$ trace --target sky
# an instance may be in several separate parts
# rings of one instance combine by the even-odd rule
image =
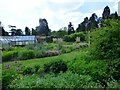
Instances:
[[[83,21],[85,17],[89,17],[93,14],[91,13],[96,13],[100,18],[102,15],[102,14],[104,7],[108,5],[110,7],[111,13],[114,13],[116,10],[118,13],[118,1],[120,1],[120,0],[0,0],[0,20],[6,31],[8,31],[11,29],[7,26],[9,25],[13,25],[17,27],[17,29],[22,29],[24,32],[24,29],[26,26],[30,28],[34,28],[39,25],[39,20],[40,18],[44,18],[48,21],[48,25],[51,30],[54,31],[54,30],[56,31],[63,27],[67,27],[70,21],[73,24],[75,29],[77,28],[78,24],[79,24]]]

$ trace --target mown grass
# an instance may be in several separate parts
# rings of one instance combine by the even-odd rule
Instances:
[[[34,65],[38,65],[42,66],[46,63],[48,63],[52,61],[61,60],[68,61],[72,60],[77,57],[79,57],[80,53],[79,51],[75,51],[70,53],[59,55],[60,56],[48,57],[42,58],[32,59],[26,60],[18,61],[18,63],[22,63],[23,66],[28,66],[33,67]],[[11,62],[7,62],[3,63],[3,67],[7,64],[13,65],[14,64],[12,60]]]

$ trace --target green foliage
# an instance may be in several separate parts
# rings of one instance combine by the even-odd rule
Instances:
[[[3,25],[2,27],[0,27],[2,34],[1,32],[0,36],[9,36],[9,34],[6,30],[5,32]]]
[[[44,50],[40,50],[38,51],[37,51],[33,54],[35,54],[35,58],[40,58],[44,55],[42,54],[45,54],[45,51]]]
[[[10,51],[14,50],[14,48],[9,46],[10,45],[2,45],[3,51]]]
[[[34,56],[34,51],[32,50],[26,50],[28,51],[24,50],[20,52],[18,58],[20,59],[18,60],[23,60],[30,59],[34,58],[35,54]]]
[[[30,67],[24,67],[26,66],[22,67],[22,71],[23,75],[32,74],[34,73],[33,69]]]
[[[66,53],[69,53],[73,51],[78,50],[83,47],[85,46],[81,44],[82,45],[77,45],[77,43],[74,44],[70,42],[61,42],[59,43],[45,43],[41,44],[27,45],[24,47],[11,47],[10,51],[5,50],[4,52],[3,50],[3,56],[2,54],[3,60],[3,62],[6,61],[20,60],[24,60],[36,58],[41,58],[46,57],[55,56]],[[14,55],[11,54],[14,52],[16,52],[16,54]]]
[[[120,86],[119,81],[119,72],[120,59],[116,59],[111,61],[113,62],[109,62],[106,60],[92,60],[87,57],[88,55],[88,51],[85,51],[88,49],[86,49],[79,52],[74,52],[70,53],[55,57],[52,57],[39,59],[24,61],[20,61],[23,65],[24,66],[28,66],[28,68],[32,68],[33,69],[28,69],[28,72],[25,73],[31,72],[29,74],[25,74],[25,76],[16,80],[14,79],[15,81],[11,83],[9,83],[9,86],[12,88],[50,88],[88,88],[102,88],[106,87],[102,84],[105,83],[107,83],[107,87],[110,88],[117,88]],[[58,69],[59,64],[61,67],[61,64],[55,63],[51,65],[51,68],[47,68],[54,74],[48,74],[44,73],[45,69],[44,68],[44,64],[48,65],[48,66],[53,62],[57,62],[58,59],[61,59],[68,62],[67,65],[67,70],[65,73],[55,74],[53,72],[57,71],[56,68]],[[27,67],[24,67],[23,66],[22,71],[26,70],[27,72]],[[33,75],[37,73],[39,75]],[[53,69],[53,65],[55,68],[56,69]],[[40,68],[39,66],[40,64]],[[111,67],[112,65],[112,69]],[[9,73],[8,71],[7,73]]]
[[[35,68],[35,72],[38,72],[39,68],[40,70],[40,65],[35,65],[34,68]]]
[[[120,80],[120,68],[119,70],[120,64],[120,58],[116,59],[115,59],[109,62],[109,69],[108,70],[113,78],[116,80]]]
[[[21,71],[21,64],[19,63],[14,63],[14,65],[8,64],[1,66],[3,67],[2,70],[2,88],[4,89],[8,89],[8,85],[21,77],[21,75],[19,74]]]
[[[44,65],[44,72],[51,72],[56,73],[60,73],[60,71],[66,72],[65,71],[67,70],[67,66],[66,63],[61,60],[53,62],[52,62]]]
[[[106,61],[102,60],[94,60],[88,61],[84,59],[88,59],[84,57],[86,57],[87,56],[82,56],[82,57],[78,59],[79,58],[76,58],[68,63],[68,69],[74,73],[76,73],[80,75],[88,75],[92,78],[92,82],[93,81],[100,84],[102,87],[107,87],[109,86],[108,82],[109,83],[112,81],[116,81],[117,83],[117,79],[119,82],[120,78],[119,78],[120,76],[120,70],[118,70],[119,65],[120,65],[119,61],[120,59],[116,61],[115,59],[113,64],[113,62],[109,63],[108,63],[107,59]]]
[[[72,50],[69,48],[62,48],[61,51],[63,53],[70,53]]]
[[[14,73],[11,75],[14,75],[16,77],[12,80],[12,78],[8,76],[8,79],[7,78],[3,78],[6,80],[5,82],[7,83],[7,80],[10,80],[12,82],[8,82],[8,84],[12,84],[16,83],[16,81],[18,78],[17,77],[23,78],[21,77],[23,73],[23,71],[24,73],[27,67],[29,68],[33,68],[30,70],[28,70],[32,72],[28,74],[24,74],[26,75],[30,75],[37,74],[41,76],[43,76],[39,74],[42,74],[44,71],[44,67],[43,69],[44,64],[54,61],[56,61],[56,58],[60,58],[58,59],[62,58],[66,58],[65,61],[71,60],[73,57],[74,56],[79,54],[77,52],[73,52],[72,55],[73,55],[72,57],[70,53],[69,55],[65,54],[59,56],[53,57],[43,58],[31,60],[23,61],[18,61],[18,65],[17,63],[18,66],[15,67],[17,68],[12,70],[11,69],[16,65],[12,62],[7,62],[3,63],[3,65],[1,66],[3,66],[2,70],[4,74],[3,74],[2,78],[7,76],[3,76],[5,75],[10,74],[10,73],[15,71],[13,70],[16,70],[18,72],[17,67],[18,69],[19,63],[22,63],[21,72],[19,72],[19,74]],[[8,70],[6,71],[8,72],[4,73],[5,69],[3,68],[8,64],[10,64],[10,67],[13,67]],[[28,82],[26,79],[26,84]],[[38,71],[36,70],[39,69]],[[9,71],[10,69],[11,71]],[[26,73],[28,73],[27,71]],[[31,79],[30,77],[29,79]],[[21,84],[23,84],[22,82]],[[6,85],[5,87],[7,87]],[[26,88],[25,86],[24,88]]]
[[[69,42],[74,42],[75,40],[75,38],[70,35],[65,35],[64,40],[64,41]]]
[[[32,28],[32,35],[37,35],[37,31],[36,30]]]
[[[63,29],[62,27],[59,31],[55,31],[51,32],[51,36],[53,37],[60,38],[65,37],[63,36],[67,35],[67,30],[65,26]]]
[[[7,71],[3,70],[5,71],[1,73],[3,73],[2,76],[3,76],[2,79],[2,88],[5,88],[3,89],[7,88],[7,84],[8,86],[11,82],[13,80],[17,77],[20,76],[13,70],[9,70]]]
[[[27,27],[25,27],[25,35],[30,35],[30,29]]]
[[[64,41],[69,42],[74,42],[75,41],[77,37],[81,37],[80,38],[81,41],[85,41],[85,35],[86,37],[85,33],[81,32],[79,32],[69,35],[65,35],[64,40]]]
[[[23,33],[21,29],[17,29],[16,31],[16,35],[21,36],[23,35]]]
[[[46,75],[42,78],[40,78],[34,75],[32,76],[26,76],[16,81],[16,82],[9,85],[10,88],[65,88],[63,89],[68,88],[66,89],[71,88],[73,89],[74,88],[78,89],[83,88],[105,88],[98,83],[94,82],[93,83],[91,76],[87,75],[81,75],[67,71],[69,72],[63,73],[62,72],[57,75],[57,76],[53,74],[50,74]],[[120,86],[116,81],[114,82],[107,83],[109,84],[109,88],[118,88]]]
[[[21,74],[17,75],[16,72],[12,74],[12,70],[7,72],[3,74],[4,79],[3,77],[4,83],[6,80],[6,84],[4,86],[9,84],[9,87],[14,88],[106,88],[104,87],[111,88],[119,88],[120,86],[120,68],[119,70],[120,64],[120,48],[119,50],[120,44],[120,26],[119,28],[120,23],[119,21],[111,20],[104,20],[103,27],[100,29],[96,29],[96,31],[93,30],[92,35],[91,33],[92,40],[92,44],[89,48],[85,49],[84,48],[81,52],[75,51],[76,52],[71,52],[71,51],[75,50],[80,47],[85,46],[83,45],[70,43],[70,44],[66,43],[56,44],[47,44],[47,43],[42,46],[37,45],[35,46],[26,47],[22,50],[20,50],[19,54],[22,55],[21,58],[26,57],[29,53],[28,58],[39,57],[41,57],[41,53],[43,57],[48,56],[52,56],[56,53],[50,50],[61,50],[62,53],[70,52],[70,53],[53,57],[39,59],[35,59],[26,61],[21,61],[24,65],[29,67],[23,67],[22,69],[25,76],[22,78],[15,78]],[[14,82],[11,82],[11,78],[12,75],[16,76],[12,81],[15,80]],[[79,35],[75,33],[74,35],[70,35],[71,37],[75,37],[79,36]],[[26,50],[28,51],[32,51],[31,53],[27,52],[23,52]],[[34,57],[30,57],[32,52],[33,56]],[[63,62],[67,60],[67,63]],[[42,52],[46,51],[46,53]],[[36,74],[38,75],[33,75]]]
[[[39,78],[35,76],[26,76],[23,78],[19,80],[18,80],[14,83],[10,85],[9,84],[10,88],[87,88],[94,87],[94,88],[98,86],[100,87],[99,83],[97,86],[97,83],[92,82],[92,80],[90,76],[88,75],[82,75],[74,74],[71,72],[65,72],[67,73],[62,73],[58,74],[55,78],[55,75],[53,74],[49,74],[47,75],[43,78]]]
[[[9,61],[14,60],[14,57],[15,59],[18,55],[18,52],[16,51],[11,51],[7,52],[4,52],[3,56],[2,54],[2,59],[5,63],[5,61]]]
[[[89,51],[90,51],[91,58],[92,57],[102,59],[112,59],[119,58],[120,56],[120,47],[119,49],[120,45],[120,22],[116,20],[105,20],[103,26],[103,28],[99,29],[95,30],[97,31],[92,32],[91,37],[92,35],[92,44]]]
[[[52,36],[47,36],[46,38],[46,42],[51,43],[53,42],[53,40]]]
[[[21,71],[23,72],[20,74],[27,75],[40,74],[41,73],[41,69],[40,65],[34,65],[33,67],[29,66],[22,66]],[[42,72],[43,74],[43,71]]]

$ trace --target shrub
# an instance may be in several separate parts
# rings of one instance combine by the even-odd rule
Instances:
[[[8,45],[2,45],[3,50],[7,51],[11,51],[15,49],[14,48]]]
[[[44,53],[45,55],[45,51],[43,50],[37,50],[39,51],[35,51],[34,55],[35,53],[35,58],[41,58]]]
[[[34,52],[33,50],[23,50],[19,52],[19,54],[18,58],[21,60],[31,59],[35,57]]]
[[[3,62],[8,61],[15,60],[18,56],[18,52],[16,51],[10,51],[8,52],[4,52],[2,56],[2,58]]]
[[[78,59],[77,57],[76,59],[69,62],[68,63],[68,70],[73,71],[71,72],[76,73],[82,75],[87,75],[91,76],[93,81],[97,83],[98,83],[104,87],[108,87],[110,85],[108,84],[111,80],[112,82],[117,81],[119,81],[120,79],[120,68],[119,70],[120,63],[120,59],[110,60],[112,61],[104,60],[85,60],[89,58],[87,58],[86,59],[84,55],[82,59],[82,57]]]
[[[35,46],[36,45],[26,45],[24,48],[28,50],[34,50]]]
[[[8,88],[7,87],[12,81],[13,80],[18,77],[18,74],[13,70],[4,70],[2,73],[2,88],[4,89]]]
[[[48,51],[47,54],[47,56],[55,56],[59,55],[59,51]]]
[[[72,50],[69,48],[62,48],[61,51],[63,53],[70,53]]]
[[[2,65],[3,69],[2,67],[2,89],[7,90],[5,89],[9,89],[8,85],[18,79],[20,79],[21,75],[19,74],[21,71],[21,64],[16,62],[15,61],[14,65],[10,64]]]
[[[81,37],[80,38],[81,41],[85,41],[86,40],[86,36],[85,33],[81,32],[79,32],[69,35],[65,35],[64,37],[64,41],[69,42],[75,42],[77,37]]]
[[[74,60],[74,63],[72,60],[71,63],[68,64],[68,66],[69,70],[75,73],[77,73],[81,75],[90,75],[91,76],[93,81],[98,82],[96,81],[102,82],[104,80],[108,80],[109,76],[106,72],[107,66],[107,64],[102,62],[96,61],[92,61],[88,63],[86,61],[82,60]]]
[[[53,38],[51,36],[47,36],[46,38],[46,42],[50,43],[53,42]]]
[[[23,75],[32,74],[34,73],[33,68],[29,67],[27,67],[23,66],[22,69],[22,73]]]
[[[44,57],[56,56],[60,54],[59,51],[49,51],[44,53],[41,55],[42,59]]]
[[[39,65],[35,65],[34,68],[35,68],[35,72],[39,72],[37,71],[41,68],[40,67]]]
[[[119,44],[120,40],[120,28],[119,24],[120,26],[120,21],[114,20],[106,20],[105,22],[111,25],[104,27],[100,29],[98,29],[91,34],[92,38],[91,37],[92,43],[90,49],[89,49],[91,57],[94,58],[99,59],[97,58],[102,59],[115,59],[120,57],[120,50],[119,46],[120,48],[120,42]]]
[[[44,72],[51,72],[56,73],[60,73],[60,71],[64,71],[63,72],[67,71],[67,67],[66,63],[61,60],[53,62],[52,62],[48,64],[44,64]]]
[[[109,65],[108,71],[109,73],[114,79],[119,81],[120,79],[120,68],[119,70],[120,64],[120,58],[116,59],[115,59],[111,61],[110,61],[108,65]]]
[[[85,36],[86,38],[86,34],[82,32],[77,32],[79,33],[75,33],[74,32],[73,37],[78,38],[76,37],[80,37],[80,41],[85,41],[86,40]]]
[[[81,75],[74,73],[73,73],[69,71],[70,72],[63,73],[59,73],[57,76],[53,74],[49,74],[42,78],[40,78],[34,75],[35,76],[26,76],[22,79],[17,80],[15,83],[11,83],[9,86],[11,87],[9,88],[57,88],[72,89],[70,88],[74,89],[77,88],[75,89],[86,88],[105,88],[99,84],[101,83],[97,83],[93,81],[92,80],[91,76],[87,75]],[[116,82],[108,82],[109,88],[119,88],[119,84],[115,81]]]
[[[73,38],[72,35],[65,35],[64,37],[64,41],[69,42],[74,42],[75,40],[74,36]]]

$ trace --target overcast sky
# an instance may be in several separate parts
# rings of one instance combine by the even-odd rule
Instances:
[[[119,0],[82,0],[0,0],[0,20],[4,26],[6,31],[10,30],[8,29],[8,25],[14,25],[23,30],[27,25],[30,29],[33,28],[34,28],[39,25],[39,18],[43,18],[47,19],[49,27],[52,31],[54,30],[58,30],[62,27],[67,27],[70,21],[71,23],[72,21],[72,25],[73,23],[75,30],[79,23],[81,23],[86,16],[90,17],[92,13],[96,13],[99,16],[101,16],[104,8],[107,4],[110,8],[112,13],[116,11],[118,11],[118,2]]]

